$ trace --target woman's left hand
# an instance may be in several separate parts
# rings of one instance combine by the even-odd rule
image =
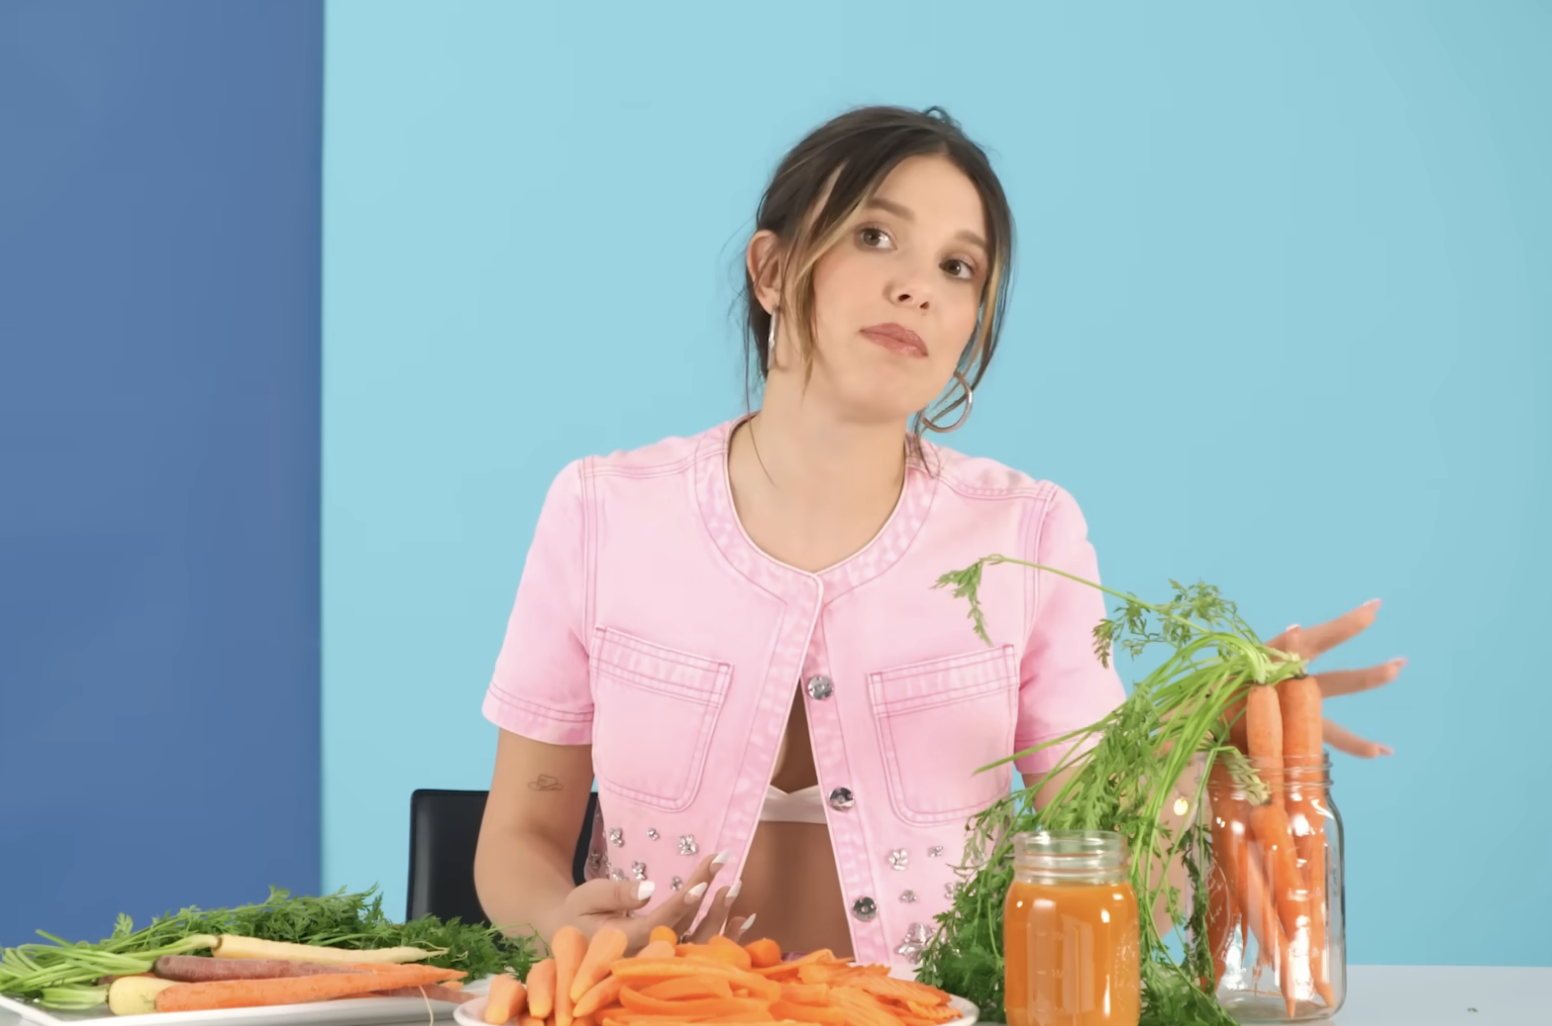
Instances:
[[[1361,633],[1375,622],[1380,600],[1375,599],[1330,621],[1311,628],[1291,627],[1266,643],[1268,647],[1292,653],[1310,662]],[[1318,681],[1324,699],[1371,690],[1385,685],[1396,679],[1406,664],[1405,658],[1399,658],[1363,669],[1322,672],[1310,670]],[[1327,718],[1323,723],[1323,740],[1333,748],[1359,758],[1371,758],[1395,754],[1389,746],[1362,738]]]

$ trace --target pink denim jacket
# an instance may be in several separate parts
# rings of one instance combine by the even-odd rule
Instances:
[[[1065,491],[1002,466],[927,443],[922,467],[912,467],[892,518],[865,550],[818,574],[799,571],[764,555],[743,532],[732,502],[725,457],[734,421],[695,437],[669,439],[636,451],[577,460],[556,477],[543,507],[482,711],[500,728],[550,744],[591,745],[605,835],[594,871],[659,882],[652,906],[671,897],[706,852],[731,851],[723,881],[740,877],[774,767],[796,687],[803,687],[819,780],[857,960],[912,964],[953,894],[967,820],[1010,790],[1009,767],[976,775],[975,768],[1098,720],[1124,698],[1121,680],[1092,654],[1091,629],[1107,613],[1103,593],[1053,575],[1009,565],[988,568],[981,588],[992,646],[976,637],[964,601],[932,586],[941,575],[993,553],[1031,559],[1098,582],[1096,561],[1079,508]],[[1019,761],[1024,774],[1041,774],[1058,758],[1053,748]]]

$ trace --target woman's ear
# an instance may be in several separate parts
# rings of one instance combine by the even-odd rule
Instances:
[[[769,230],[761,230],[752,237],[746,252],[746,269],[753,286],[755,299],[769,312],[777,311],[780,304],[780,290],[782,266],[780,240],[776,234]]]

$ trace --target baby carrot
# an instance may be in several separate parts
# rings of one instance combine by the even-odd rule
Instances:
[[[529,1015],[542,1020],[550,1016],[554,1008],[557,991],[557,972],[555,960],[551,958],[542,960],[534,965],[530,971],[527,982]]]
[[[571,995],[571,989],[577,973],[587,954],[588,942],[579,929],[568,925],[560,928],[552,940],[556,969],[555,1009],[556,1026],[571,1026],[574,1015],[574,1001]]]
[[[514,976],[503,974],[492,978],[483,1017],[484,1022],[492,1026],[504,1026],[513,1016],[521,1013],[526,1003],[526,987]]]
[[[591,989],[608,976],[610,966],[624,956],[629,940],[623,931],[612,927],[602,927],[594,934],[579,965],[569,988],[571,1000],[576,1003]]]

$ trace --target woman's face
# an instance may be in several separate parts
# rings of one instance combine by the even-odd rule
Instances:
[[[885,179],[873,197],[853,215],[842,238],[816,265],[814,279],[817,334],[811,391],[834,405],[844,419],[859,422],[887,422],[905,419],[943,394],[975,329],[989,265],[983,204],[973,184],[957,167],[942,157],[915,157],[902,162]],[[783,365],[801,366],[783,352]]]

